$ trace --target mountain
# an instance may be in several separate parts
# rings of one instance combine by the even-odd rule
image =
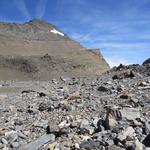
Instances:
[[[0,75],[0,79],[5,80],[12,79],[10,80],[19,79],[24,79],[47,80],[63,76],[65,77],[82,76],[86,76],[99,75],[109,69],[109,66],[101,54],[99,49],[88,49],[83,46],[78,42],[72,39],[61,31],[56,26],[41,20],[35,19],[30,21],[23,24],[9,23],[0,22],[0,70],[1,74]]]

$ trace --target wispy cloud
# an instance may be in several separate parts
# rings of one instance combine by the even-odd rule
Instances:
[[[40,19],[42,19],[43,15],[44,16],[46,9],[47,0],[39,0],[36,10],[36,17]]]
[[[31,19],[30,14],[26,6],[26,4],[24,0],[14,0],[14,2],[17,7],[22,14],[26,19],[30,19],[30,17]]]
[[[106,59],[107,63],[111,66],[110,67],[118,66],[119,64],[128,65],[130,64],[129,60],[125,60],[124,58],[120,58],[120,56],[114,56],[112,57],[106,57]]]
[[[7,18],[4,14],[0,14],[0,20],[4,22],[10,21],[8,17]]]

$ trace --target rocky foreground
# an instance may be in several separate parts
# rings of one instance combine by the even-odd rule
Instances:
[[[111,150],[150,150],[150,89],[149,62],[147,62],[141,66],[137,65],[125,67],[121,65],[101,76],[86,78],[60,78],[59,80],[43,81],[15,81],[0,81],[0,88],[0,149],[7,150],[11,149],[30,150]]]

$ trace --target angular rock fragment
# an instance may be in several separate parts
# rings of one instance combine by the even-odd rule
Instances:
[[[70,125],[70,123],[69,123],[65,120],[66,121],[62,121],[58,126],[60,129],[69,127]]]
[[[144,130],[146,135],[149,135],[150,133],[150,121],[146,121],[148,122],[145,122],[145,130]]]
[[[0,94],[0,100],[5,100],[8,96],[3,94]]]
[[[46,104],[48,103],[40,103],[39,108],[38,107],[39,111],[49,110],[47,109],[51,108]]]
[[[124,107],[124,108],[120,110],[122,117],[123,118],[127,120],[133,120],[137,119],[141,117],[140,112],[141,111],[137,108],[132,108]]]
[[[97,142],[93,140],[88,140],[90,141],[84,141],[80,144],[80,148],[82,148],[86,150],[99,149],[100,145],[100,142]]]
[[[113,146],[109,146],[108,149],[109,150],[125,150],[125,149],[114,145]]]
[[[108,108],[107,110],[106,117],[105,121],[106,129],[112,129],[118,124],[117,120],[120,120],[122,117],[121,113],[119,113],[121,112],[116,109],[114,109]]]
[[[38,149],[45,144],[49,143],[47,142],[51,142],[55,141],[55,135],[51,134],[46,134],[40,137],[36,140],[32,142],[21,148],[23,150],[37,150]]]
[[[135,139],[134,145],[134,149],[137,150],[143,150],[144,148],[143,144],[140,142],[139,142],[138,138],[136,141]]]
[[[117,139],[119,139],[120,142],[121,140],[121,142],[127,139],[132,140],[130,139],[134,139],[135,135],[135,130],[131,127],[127,127],[127,128],[123,130],[123,131],[119,133]]]
[[[67,100],[71,100],[82,99],[82,97],[79,91],[77,91],[73,93],[66,98]]]
[[[80,149],[80,147],[78,143],[75,143],[74,146],[76,149]]]
[[[139,103],[139,100],[137,98],[133,97],[129,97],[129,103],[134,107],[138,107]]]
[[[59,134],[60,130],[60,129],[56,123],[54,121],[53,123],[49,123],[49,124],[46,129],[47,134],[53,134],[57,136]]]
[[[139,90],[146,90],[150,89],[150,86],[147,86],[143,87],[138,87]]]
[[[48,110],[46,111],[51,111],[51,108],[52,104],[49,100],[48,102],[41,102],[39,105],[38,111],[39,109],[39,111],[43,111]]]
[[[16,149],[20,147],[20,144],[17,142],[12,142],[11,145],[11,147]]]
[[[89,126],[90,124],[88,120],[86,119],[84,119],[81,121],[80,128],[84,128],[85,126]]]
[[[107,111],[106,119],[107,121],[109,117],[110,118],[113,120],[126,120],[133,121],[140,118],[141,117],[140,113],[140,109],[139,108],[135,108],[125,107],[121,108],[117,107],[119,108],[108,108]]]
[[[125,70],[127,71],[123,71],[119,73],[114,75],[112,78],[113,80],[118,79],[122,79],[129,78],[133,79],[131,78],[135,77],[135,73],[131,70]]]
[[[148,135],[147,135],[145,139],[142,141],[143,145],[147,146],[145,147],[150,147],[150,134]]]
[[[57,143],[55,142],[50,144],[49,145],[49,150],[55,150],[55,147]]]
[[[46,129],[48,125],[48,120],[39,120],[41,121],[36,121],[34,124],[35,127],[39,127],[40,128]]]
[[[106,128],[107,129],[111,129],[115,127],[118,123],[115,117],[110,113],[108,113],[105,120]]]
[[[2,137],[1,142],[6,145],[8,144],[8,141],[4,138],[3,139]]]

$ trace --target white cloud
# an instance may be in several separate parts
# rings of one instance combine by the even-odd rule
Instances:
[[[129,65],[131,63],[129,61],[124,59],[125,58],[121,58],[118,56],[115,56],[111,57],[107,57],[105,58],[108,63],[110,66],[111,67],[117,66],[121,64],[125,65]]]
[[[85,34],[81,33],[83,34],[79,33],[71,33],[70,36],[74,39],[78,41],[84,42],[88,42],[92,43],[93,39],[92,41],[91,33],[92,34],[95,32],[93,31]]]
[[[39,2],[36,9],[36,17],[41,19],[44,15],[45,13],[46,8],[47,0],[39,0]]]
[[[25,17],[27,18],[25,19],[30,19],[30,17],[31,19],[30,14],[27,8],[24,0],[14,0],[15,5],[16,5],[19,10],[24,16]]]

